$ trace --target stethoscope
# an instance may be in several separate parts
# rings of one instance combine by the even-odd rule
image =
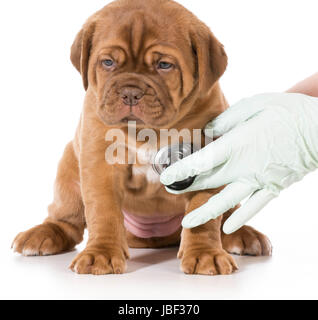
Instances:
[[[153,169],[157,174],[161,175],[164,170],[176,162],[186,157],[199,150],[199,148],[197,148],[191,143],[180,143],[173,145],[169,145],[162,148],[157,152],[153,160]],[[179,191],[186,189],[192,185],[196,177],[189,177],[185,180],[176,182],[171,185],[167,186],[166,187],[172,190]]]

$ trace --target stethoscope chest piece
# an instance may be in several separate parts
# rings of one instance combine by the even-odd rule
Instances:
[[[178,161],[188,156],[197,151],[192,143],[179,143],[181,144],[169,145],[164,147],[159,150],[155,156],[153,160],[153,169],[160,175],[167,168]],[[196,177],[188,177],[187,179],[173,183],[173,184],[166,187],[172,190],[179,191],[186,189],[192,185]]]

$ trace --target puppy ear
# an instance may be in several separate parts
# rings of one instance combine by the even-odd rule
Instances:
[[[200,26],[200,28],[191,34],[192,49],[193,49],[197,62],[196,74],[198,79],[200,91],[203,95],[204,94],[209,91],[218,79],[222,76],[226,69],[228,60],[223,46],[212,33],[208,27],[204,26]]]
[[[95,28],[95,23],[86,23],[81,30],[77,35],[75,39],[71,48],[71,61],[75,68],[79,71],[82,76],[84,87],[86,91],[88,87],[88,66],[91,48],[92,44],[92,40]]]

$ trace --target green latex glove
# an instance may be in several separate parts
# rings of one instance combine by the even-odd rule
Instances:
[[[181,181],[190,176],[197,176],[192,186],[185,190],[177,192],[166,189],[173,194],[213,188],[227,185],[220,193],[214,196],[206,203],[186,216],[181,224],[186,228],[193,228],[217,217],[238,204],[244,199],[249,197],[245,204],[233,213],[223,226],[223,232],[232,233],[241,227],[284,189],[318,167],[318,99],[301,94],[285,93],[267,93],[244,99],[232,106],[213,121],[207,125],[205,134],[213,137],[221,137],[194,154],[181,160],[165,170],[160,179],[164,185],[169,185],[176,181]]]

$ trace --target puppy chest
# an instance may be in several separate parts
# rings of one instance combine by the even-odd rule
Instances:
[[[158,173],[153,169],[153,160],[157,152],[158,151],[150,146],[149,146],[146,148],[137,148],[134,150],[130,150],[130,152],[135,152],[135,160],[136,160],[134,164],[132,164],[131,171],[131,183],[142,184],[144,188],[146,185],[160,185],[160,177]]]
[[[159,175],[155,172],[152,166],[153,165],[134,165],[132,168],[132,177],[133,181],[135,179],[137,180],[141,178],[145,179],[147,183],[152,184],[158,184],[160,183],[160,179]]]

